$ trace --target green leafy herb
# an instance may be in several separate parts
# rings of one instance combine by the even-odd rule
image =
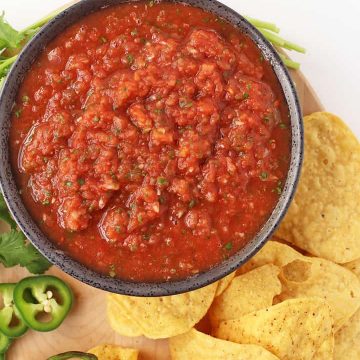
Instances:
[[[71,187],[72,186],[72,182],[70,181],[65,181],[65,185],[68,187]]]
[[[12,229],[16,229],[17,228],[17,224],[16,223],[11,216],[8,210],[4,199],[2,195],[0,193],[0,219],[7,223]]]
[[[81,186],[85,184],[85,179],[81,178],[77,180],[78,184]]]
[[[126,59],[127,59],[127,63],[131,65],[134,61],[134,58],[132,54],[127,54]]]
[[[25,105],[26,104],[29,102],[29,97],[27,95],[23,95],[25,96],[22,96],[22,101]]]
[[[196,205],[196,201],[197,200],[193,199],[189,202],[189,207],[190,209],[194,207]]]
[[[15,116],[18,118],[21,116],[22,110],[23,109],[17,109],[15,112]]]
[[[189,108],[193,106],[193,102],[185,100],[180,100],[179,103],[180,108]]]
[[[138,35],[138,33],[137,29],[133,29],[130,34],[132,35],[130,36],[134,36]]]
[[[4,13],[3,11],[0,15],[0,49],[7,48],[16,48],[20,46],[22,40],[24,40],[25,35],[12,28],[10,24],[8,24],[4,17]]]
[[[106,42],[108,41],[106,37],[102,36],[99,38],[99,39],[102,44],[108,43]]]
[[[249,93],[245,92],[244,94],[243,92],[242,99],[243,100],[245,100],[249,98]]]
[[[166,185],[168,184],[168,180],[166,178],[162,177],[158,177],[157,179],[157,183],[160,185]]]
[[[264,181],[265,180],[268,178],[268,173],[264,171],[262,173],[261,171],[260,178],[260,179]]]
[[[229,251],[232,250],[233,246],[232,242],[229,242],[225,244],[224,248]]]
[[[15,230],[11,230],[10,232],[6,233],[0,235],[0,262],[6,267],[11,267],[19,265],[28,269],[31,273],[35,274],[39,274],[43,273],[48,270],[51,265],[31,244],[27,243],[26,239],[23,233]]]

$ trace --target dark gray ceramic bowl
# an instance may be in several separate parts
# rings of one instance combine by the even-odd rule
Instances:
[[[82,17],[101,8],[130,1],[128,0],[83,0],[61,13],[38,33],[23,50],[8,76],[0,96],[0,148],[1,153],[0,176],[1,188],[10,210],[18,225],[35,247],[51,262],[70,275],[89,285],[105,290],[116,293],[138,296],[165,296],[189,291],[209,284],[225,276],[236,269],[248,260],[264,245],[276,228],[286,212],[291,201],[297,184],[301,167],[303,152],[303,132],[301,112],[296,92],[287,70],[277,54],[267,40],[239,14],[226,6],[214,0],[180,0],[183,2],[209,11],[227,20],[247,34],[259,47],[265,58],[269,60],[281,86],[288,106],[291,119],[292,140],[291,155],[291,162],[285,186],[278,202],[270,217],[255,237],[242,249],[225,261],[207,271],[182,280],[159,283],[135,283],[112,278],[98,273],[87,268],[61,251],[43,234],[29,214],[22,201],[17,189],[9,158],[9,144],[8,140],[11,117],[11,112],[19,86],[30,67],[46,44],[59,34],[67,27],[77,21]]]

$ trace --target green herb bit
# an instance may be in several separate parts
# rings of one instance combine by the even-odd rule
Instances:
[[[153,7],[154,5],[154,0],[151,0],[149,3],[149,7]]]
[[[85,183],[85,179],[81,178],[80,177],[77,181],[80,186],[84,185]]]
[[[94,122],[98,123],[100,120],[101,119],[97,116],[96,115],[93,119],[93,123]]]
[[[249,93],[245,92],[244,94],[243,92],[242,99],[243,100],[245,100],[249,98]]]
[[[184,100],[180,100],[179,103],[180,108],[189,108],[193,106],[193,102],[191,101]]]
[[[137,36],[138,34],[138,33],[137,29],[133,29],[130,34],[132,35],[130,36]]]
[[[108,41],[106,37],[102,36],[99,38],[99,39],[102,44],[108,43],[106,42]]]
[[[23,95],[25,96],[22,96],[22,103],[24,104],[28,104],[30,99],[27,95]]]
[[[264,181],[267,179],[268,179],[268,173],[264,171],[262,173],[261,171],[260,178],[263,182]]]
[[[70,187],[74,184],[70,181],[65,181],[65,185],[68,187]]]
[[[273,191],[274,191],[279,195],[281,195],[283,189],[282,186],[282,181],[278,181],[277,186]]]
[[[50,205],[50,200],[48,199],[45,200],[41,203],[46,206]]]
[[[140,224],[144,223],[143,222],[143,218],[142,214],[138,214],[137,219]]]
[[[189,203],[189,208],[191,209],[196,206],[197,203],[195,199],[192,199]]]
[[[127,60],[127,62],[130,66],[134,61],[134,56],[131,54],[127,54],[126,58]]]
[[[157,183],[160,185],[166,185],[168,184],[168,180],[166,178],[162,177],[158,177],[157,179]]]
[[[229,242],[225,244],[224,247],[225,249],[229,251],[232,250],[233,246],[232,242]]]
[[[286,129],[287,127],[288,126],[284,123],[280,123],[279,126],[281,129]]]
[[[14,114],[15,114],[16,118],[19,118],[20,117],[22,113],[22,109],[17,109]]]

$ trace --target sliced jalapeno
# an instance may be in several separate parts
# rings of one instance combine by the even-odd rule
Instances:
[[[26,278],[20,281],[16,286],[14,290],[14,301],[21,316],[28,327],[34,330],[44,332],[51,331],[59,327],[67,315],[71,308],[73,300],[72,291],[66,283],[54,276],[44,275],[45,276],[32,277]]]
[[[5,284],[0,284],[0,295],[2,296],[4,307],[0,311],[0,331],[6,336],[11,338],[18,337],[22,335],[26,332],[28,328],[26,324],[21,317],[17,308],[14,303],[13,296],[13,292],[16,284],[3,283]]]
[[[65,360],[72,359],[91,360],[98,360],[98,358],[97,356],[92,354],[74,351],[70,351],[72,352],[68,352],[52,356],[46,360]]]
[[[8,349],[11,344],[11,339],[4,335],[5,334],[0,333],[0,354],[5,354],[5,353]],[[1,355],[0,358],[1,360]]]

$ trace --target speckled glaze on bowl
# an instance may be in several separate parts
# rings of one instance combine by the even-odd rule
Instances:
[[[11,117],[11,112],[19,86],[30,67],[46,44],[63,31],[67,27],[88,14],[108,6],[129,2],[129,0],[83,0],[60,13],[57,17],[45,26],[25,47],[11,70],[0,95],[0,152],[1,156],[0,173],[0,182],[2,191],[12,214],[20,228],[37,249],[51,262],[73,277],[87,284],[110,292],[135,296],[165,296],[190,291],[209,284],[225,276],[236,269],[252,257],[265,244],[276,228],[286,212],[296,189],[301,167],[303,154],[303,132],[301,112],[296,92],[287,70],[278,55],[264,37],[240,15],[231,9],[217,1],[211,0],[182,0],[181,2],[207,10],[227,20],[248,35],[257,45],[265,58],[269,60],[281,86],[288,106],[291,119],[292,142],[291,151],[291,161],[284,189],[276,206],[271,215],[255,237],[242,249],[228,259],[207,271],[182,280],[157,283],[144,283],[124,281],[100,274],[86,267],[73,259],[54,245],[42,232],[31,217],[24,205],[17,189],[9,158],[9,144],[8,140]]]

